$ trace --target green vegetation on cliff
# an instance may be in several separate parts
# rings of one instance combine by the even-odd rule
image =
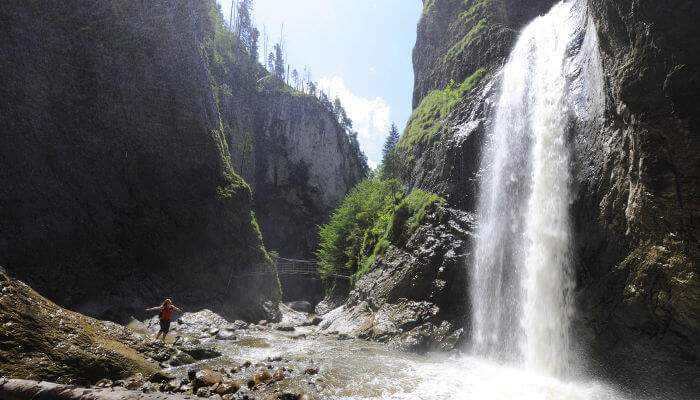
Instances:
[[[480,68],[473,73],[461,83],[457,84],[452,80],[444,90],[433,90],[425,97],[411,115],[404,132],[399,142],[398,147],[402,149],[410,149],[417,145],[429,143],[435,138],[443,127],[446,119],[449,115],[465,96],[468,92],[481,82],[487,74],[485,68]]]
[[[374,178],[364,180],[350,191],[331,218],[330,222],[322,226],[319,231],[320,239],[319,249],[316,253],[319,260],[321,276],[327,284],[331,282],[330,275],[342,268],[353,272],[353,282],[367,271],[377,257],[382,255],[389,246],[397,244],[403,232],[411,234],[424,219],[426,207],[434,203],[446,201],[435,194],[415,189],[405,196],[403,194],[405,190],[397,180],[381,181]]]

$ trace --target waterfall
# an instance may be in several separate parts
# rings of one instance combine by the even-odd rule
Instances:
[[[570,210],[572,199],[572,135],[599,117],[602,109],[602,76],[596,35],[584,1],[569,1],[556,4],[549,13],[534,20],[523,30],[500,75],[500,87],[481,165],[478,210],[479,221],[470,291],[472,310],[472,344],[474,353],[557,376],[568,376],[572,364],[569,327],[573,312],[572,240]]]

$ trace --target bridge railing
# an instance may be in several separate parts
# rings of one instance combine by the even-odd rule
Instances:
[[[316,261],[308,260],[302,260],[285,258],[281,257],[273,256],[276,262],[278,275],[307,275],[320,276],[319,266]],[[324,274],[325,276],[343,279],[350,279],[353,273],[354,272],[348,269],[342,268],[336,270],[332,273]],[[231,278],[239,278],[249,276],[254,276],[269,275],[272,273],[262,270],[251,272],[243,274],[237,274]]]

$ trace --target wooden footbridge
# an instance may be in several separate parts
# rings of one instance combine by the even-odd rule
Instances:
[[[321,274],[319,270],[319,266],[317,262],[312,260],[304,260],[285,258],[277,256],[272,256],[277,267],[277,275],[306,275],[312,277],[319,277]],[[257,271],[240,274],[234,274],[232,269],[228,281],[230,285],[231,279],[237,279],[254,276],[273,275],[261,268]],[[324,274],[325,277],[330,277],[338,279],[344,279],[349,280],[353,273],[350,269],[340,268],[331,273]]]
[[[273,257],[276,261],[278,275],[320,275],[318,263],[316,261],[306,260],[291,259],[279,257]],[[332,273],[324,274],[325,276],[343,279],[351,279],[352,271],[342,268],[344,269],[337,269]]]

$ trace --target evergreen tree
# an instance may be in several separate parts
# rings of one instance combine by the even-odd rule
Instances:
[[[396,124],[392,123],[391,127],[382,151],[383,154],[381,174],[382,178],[386,180],[391,179],[398,179],[400,176],[402,165],[400,155],[396,147],[400,137]]]
[[[268,55],[267,63],[267,67],[268,71],[272,74],[274,74],[274,64],[275,66],[274,59],[274,55],[271,51]]]
[[[254,27],[251,33],[249,50],[250,56],[254,59],[258,60],[258,41],[260,33],[258,29]]]
[[[285,66],[282,49],[281,45],[278,42],[274,47],[274,74],[282,80],[284,80],[285,70]]]
[[[246,50],[250,51],[252,44],[252,39],[254,27],[251,15],[252,11],[252,0],[243,0],[239,3],[237,11],[236,33],[243,46]]]
[[[296,90],[299,90],[299,76],[298,72],[295,67],[292,72],[292,79]]]
[[[337,97],[336,97],[333,103],[333,111],[339,123],[342,121],[340,117],[341,115],[341,111],[343,108],[339,98]]]

